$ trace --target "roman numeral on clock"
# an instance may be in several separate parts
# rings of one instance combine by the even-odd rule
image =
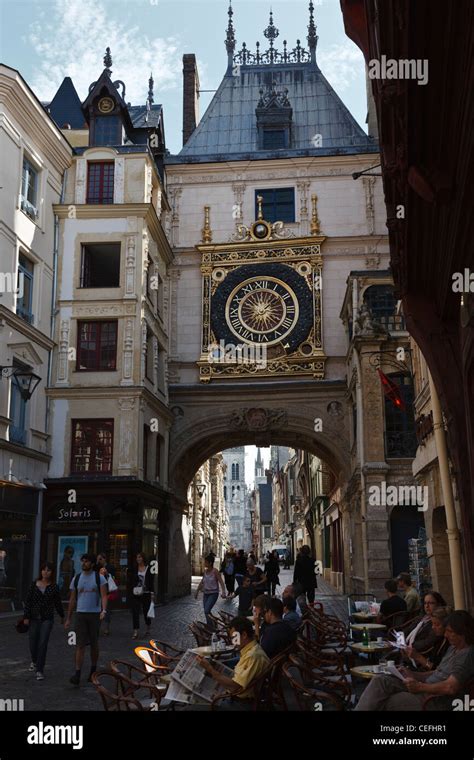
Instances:
[[[286,317],[283,321],[282,326],[287,329],[291,326],[292,322],[292,320],[288,317]]]

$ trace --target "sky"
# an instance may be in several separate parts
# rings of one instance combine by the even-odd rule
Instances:
[[[154,78],[155,102],[163,104],[166,144],[171,153],[178,153],[182,144],[182,57],[184,53],[196,53],[201,90],[216,90],[228,66],[224,42],[227,23],[228,0],[0,0],[0,61],[18,70],[42,102],[51,100],[65,76],[71,77],[82,101],[86,98],[90,82],[96,81],[103,69],[103,57],[107,46],[111,47],[113,80],[124,80],[126,87],[125,100],[135,105],[145,103],[151,70]],[[358,122],[365,130],[366,106],[364,63],[362,54],[345,34],[339,0],[314,0],[318,36],[317,61],[324,74]],[[262,32],[268,25],[270,5],[273,10],[274,23],[280,32],[274,46],[282,50],[282,39],[287,39],[289,49],[295,47],[297,38],[307,47],[308,1],[299,0],[233,0],[233,19],[238,51],[244,40],[252,51],[258,39],[262,51],[269,46]],[[201,116],[212,97],[212,93],[202,93],[200,100]]]

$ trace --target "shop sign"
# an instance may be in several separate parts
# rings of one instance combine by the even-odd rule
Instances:
[[[53,507],[49,513],[49,523],[72,525],[79,523],[100,523],[100,510],[94,506],[85,506],[73,504],[60,504]]]

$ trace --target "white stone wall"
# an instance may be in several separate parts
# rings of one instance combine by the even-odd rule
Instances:
[[[213,243],[226,243],[239,223],[250,224],[255,218],[255,191],[259,189],[285,187],[295,187],[295,223],[287,225],[295,236],[308,235],[311,215],[311,194],[316,193],[318,197],[318,213],[322,233],[327,237],[322,246],[323,266],[323,347],[327,356],[326,375],[328,379],[342,378],[344,374],[344,358],[347,348],[347,339],[339,316],[345,292],[347,278],[351,270],[384,269],[388,267],[389,253],[381,177],[367,177],[354,181],[351,174],[377,164],[378,157],[372,154],[365,156],[343,156],[276,160],[188,166],[171,165],[167,167],[169,193],[173,210],[173,242],[175,246],[176,266],[180,273],[176,283],[175,297],[179,306],[179,315],[170,328],[176,333],[176,346],[172,358],[173,370],[179,383],[198,382],[196,362],[200,357],[202,280],[200,269],[200,256],[195,248],[201,241],[205,205],[210,205],[210,222]]]

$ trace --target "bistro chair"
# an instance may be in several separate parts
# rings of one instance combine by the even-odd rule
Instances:
[[[300,711],[309,711],[314,712],[315,708],[315,703],[321,703],[324,710],[331,709],[341,712],[344,708],[344,703],[335,695],[318,689],[305,683],[303,665],[293,662],[290,657],[290,661],[283,664],[282,669],[283,675],[291,688],[291,694],[294,698],[295,708]]]
[[[92,673],[91,680],[102,701],[105,711],[109,712],[132,711],[150,711],[159,709],[162,693],[155,687],[148,684],[136,683],[122,674],[109,670],[103,670]],[[148,697],[139,696],[139,692],[145,692]]]
[[[186,650],[182,649],[163,641],[157,639],[153,639],[149,642],[151,647],[156,649],[164,654],[171,660],[178,660],[182,657]]]
[[[157,672],[165,674],[168,674],[170,670],[168,666],[163,665],[156,650],[145,646],[139,646],[134,649],[134,653],[143,664],[147,673]]]
[[[196,641],[196,644],[198,647],[203,646],[207,646],[211,643],[212,635],[217,632],[210,630],[207,626],[199,621],[195,621],[188,626]]]
[[[341,662],[337,663],[331,660],[327,660],[323,657],[315,656],[307,651],[299,651],[298,656],[290,655],[290,662],[298,666],[303,674],[306,683],[321,690],[334,694],[343,702],[345,708],[351,704],[352,692],[352,677]]]

